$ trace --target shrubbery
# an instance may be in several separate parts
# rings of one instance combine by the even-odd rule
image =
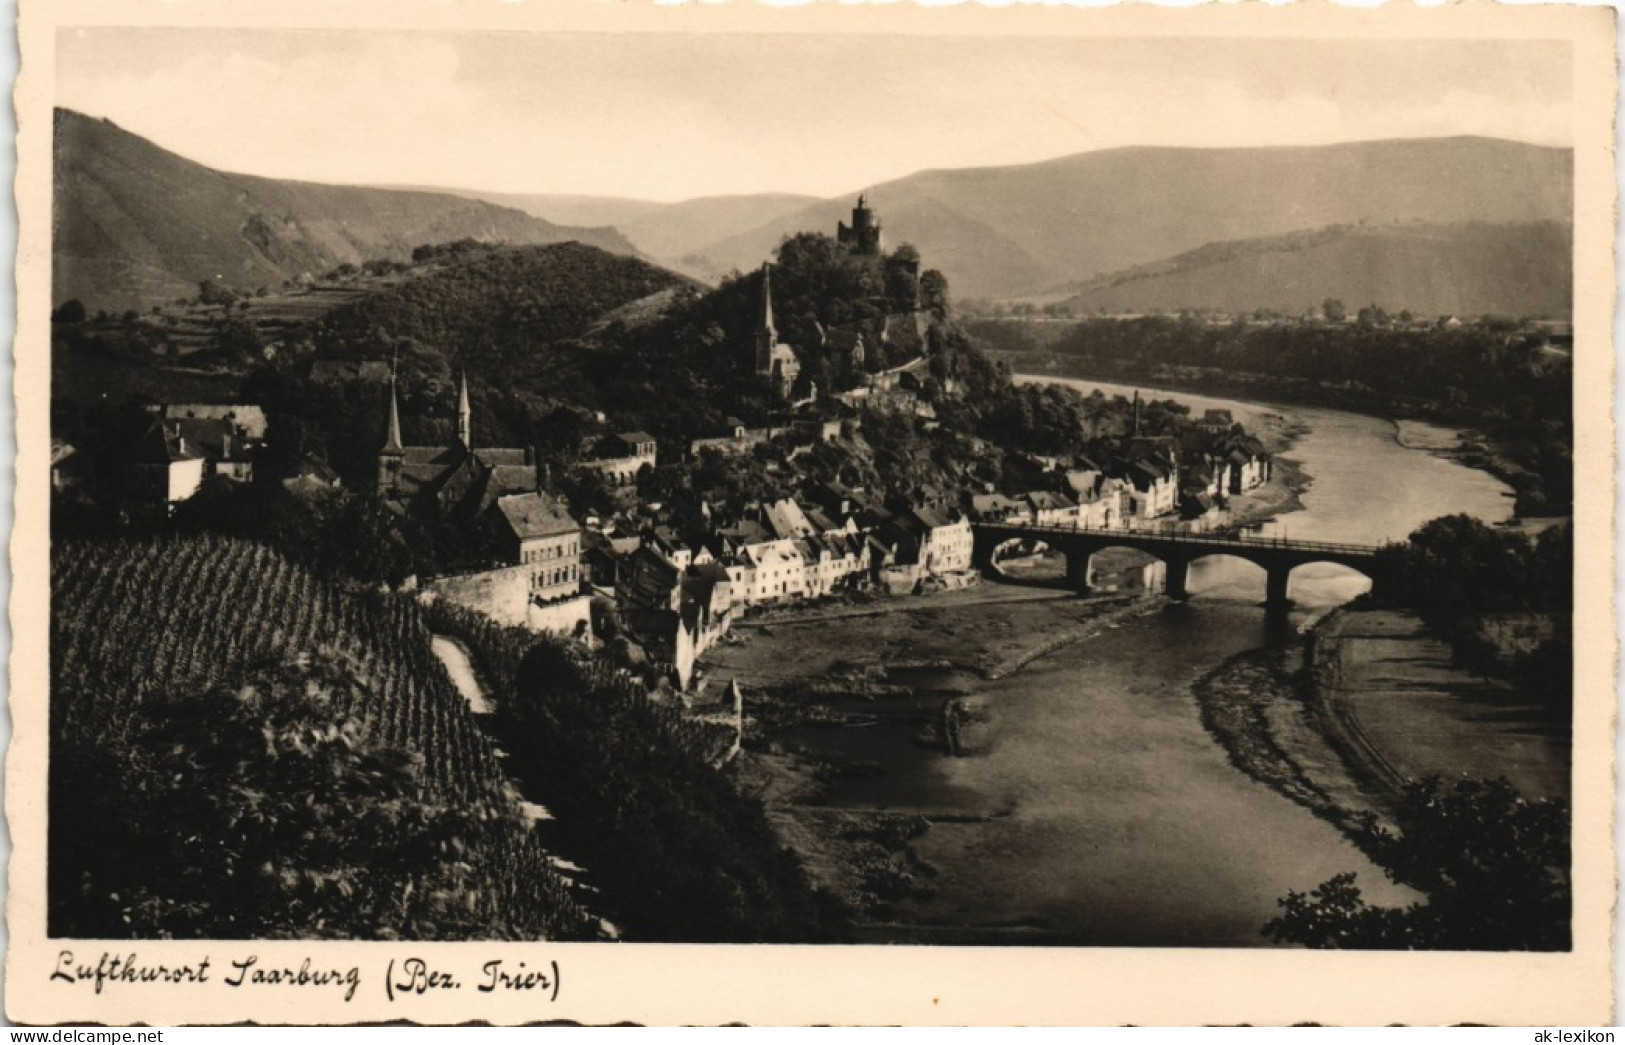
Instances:
[[[600,661],[579,658],[557,643],[519,629],[505,629],[455,607],[439,603],[429,611],[436,630],[455,635],[472,649],[496,698],[511,766],[525,774],[602,888],[607,913],[621,925],[627,938],[676,942],[815,942],[840,938],[845,923],[836,899],[811,887],[796,857],[778,841],[758,801],[743,796],[711,763],[730,741],[726,729],[686,720],[679,711],[650,704],[639,683],[625,678]]]

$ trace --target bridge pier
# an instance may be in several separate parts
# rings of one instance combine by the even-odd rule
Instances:
[[[1066,571],[1065,576],[1067,586],[1081,594],[1087,594],[1090,590],[1090,572],[1089,567],[1092,555],[1086,552],[1065,553],[1065,561]]]
[[[1292,602],[1288,596],[1288,590],[1291,571],[1289,567],[1275,567],[1267,569],[1266,593],[1265,606],[1275,608],[1290,606]]]
[[[1189,595],[1187,589],[1188,571],[1189,563],[1181,560],[1165,560],[1165,593],[1168,598],[1182,601],[1188,599]]]

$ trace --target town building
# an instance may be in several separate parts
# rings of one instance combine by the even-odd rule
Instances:
[[[1196,422],[1196,426],[1200,431],[1212,435],[1221,435],[1228,434],[1235,423],[1231,411],[1227,409],[1206,409],[1201,419]]]
[[[730,417],[725,420],[726,434],[697,438],[690,442],[690,455],[696,458],[709,449],[725,456],[740,456],[784,433],[783,429],[770,426],[758,428],[751,428],[737,418]]]
[[[1045,490],[1028,491],[1022,498],[1027,505],[1034,525],[1039,526],[1073,528],[1077,526],[1079,515],[1078,505],[1064,494]]]
[[[975,522],[991,524],[1030,525],[1032,521],[1030,506],[1024,502],[998,493],[975,494],[971,498],[971,517]]]
[[[535,492],[501,497],[496,504],[503,525],[505,560],[527,568],[529,576],[528,588],[532,601],[543,604],[579,595],[581,587],[581,527],[553,498]]]
[[[583,468],[598,471],[610,485],[627,486],[634,484],[643,467],[654,468],[657,457],[657,443],[652,435],[638,431],[613,434],[598,446],[598,457],[581,463]]]
[[[910,530],[917,544],[917,563],[923,574],[936,576],[967,571],[971,568],[974,538],[969,519],[956,510],[934,507],[916,508],[902,517],[904,526]]]
[[[1130,517],[1138,519],[1149,519],[1168,514],[1176,508],[1178,491],[1176,472],[1164,463],[1156,460],[1141,460],[1133,463],[1129,468],[1126,478],[1130,485]]]
[[[747,587],[741,602],[747,606],[773,601],[786,601],[803,597],[806,593],[806,563],[794,541],[783,539],[775,539],[748,545],[742,551],[750,566],[745,576]]]
[[[1268,481],[1272,473],[1272,460],[1258,439],[1251,437],[1239,437],[1230,441],[1227,455],[1230,467],[1229,487],[1231,494],[1241,494],[1253,489]]]
[[[153,407],[171,436],[182,441],[205,460],[204,479],[217,476],[243,482],[252,481],[254,459],[265,443],[269,424],[260,405],[183,403]]]
[[[338,490],[341,485],[340,476],[325,460],[311,453],[306,453],[295,466],[291,474],[282,480],[283,487],[292,493],[304,495],[316,494]]]
[[[178,504],[192,497],[201,487],[205,477],[206,459],[197,446],[187,444],[184,434],[164,423],[162,419],[155,419],[137,442],[128,460],[126,473],[132,498],[138,503],[169,512]]]

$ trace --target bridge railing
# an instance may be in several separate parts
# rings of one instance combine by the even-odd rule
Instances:
[[[1241,534],[1224,535],[1155,528],[1117,528],[1041,526],[1016,522],[976,524],[980,529],[1003,530],[1035,535],[1052,534],[1058,535],[1083,534],[1126,538],[1131,541],[1137,538],[1174,543],[1217,547],[1276,548],[1353,555],[1373,555],[1384,545],[1297,540]]]

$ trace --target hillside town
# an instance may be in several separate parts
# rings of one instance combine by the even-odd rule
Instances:
[[[1143,433],[1140,395],[1090,442],[1090,454],[1006,453],[1005,474],[1024,477],[1019,489],[990,481],[965,462],[952,485],[919,486],[902,494],[818,477],[804,465],[815,448],[840,460],[855,453],[867,416],[903,414],[929,433],[939,427],[926,386],[933,317],[914,300],[914,309],[883,315],[876,352],[868,352],[862,329],[816,329],[816,346],[787,345],[775,323],[771,265],[762,266],[752,343],[735,348],[763,386],[786,406],[769,424],[753,426],[729,417],[725,430],[670,447],[643,431],[609,431],[584,437],[573,470],[601,482],[616,506],[605,513],[571,507],[533,447],[478,446],[467,375],[456,379],[455,432],[443,445],[406,445],[397,365],[383,360],[348,364],[350,380],[387,375],[387,427],[377,438],[375,487],[354,492],[375,497],[397,518],[453,527],[486,552],[478,568],[408,577],[406,588],[465,606],[499,622],[594,642],[595,636],[625,636],[682,691],[694,684],[697,661],[747,613],[859,591],[903,595],[975,584],[973,523],[1106,531],[1175,526],[1202,528],[1220,517],[1230,498],[1253,491],[1271,477],[1271,454],[1221,409],[1154,435]],[[248,484],[267,445],[267,418],[258,405],[189,403],[153,406],[150,426],[125,464],[130,489],[153,510],[171,514],[214,477]],[[766,461],[772,492],[733,507],[702,501],[697,518],[639,493],[639,482],[664,463],[740,467]],[[874,212],[861,197],[835,240],[855,265],[873,264],[882,251],[883,231]],[[283,483],[291,491],[336,489],[340,479],[322,459],[307,455]],[[53,448],[53,486],[63,492],[82,482],[71,445]],[[822,391],[799,358],[830,358],[838,360],[838,387]],[[315,378],[334,380],[328,361],[317,360]],[[879,370],[879,360],[901,354],[903,360]]]

